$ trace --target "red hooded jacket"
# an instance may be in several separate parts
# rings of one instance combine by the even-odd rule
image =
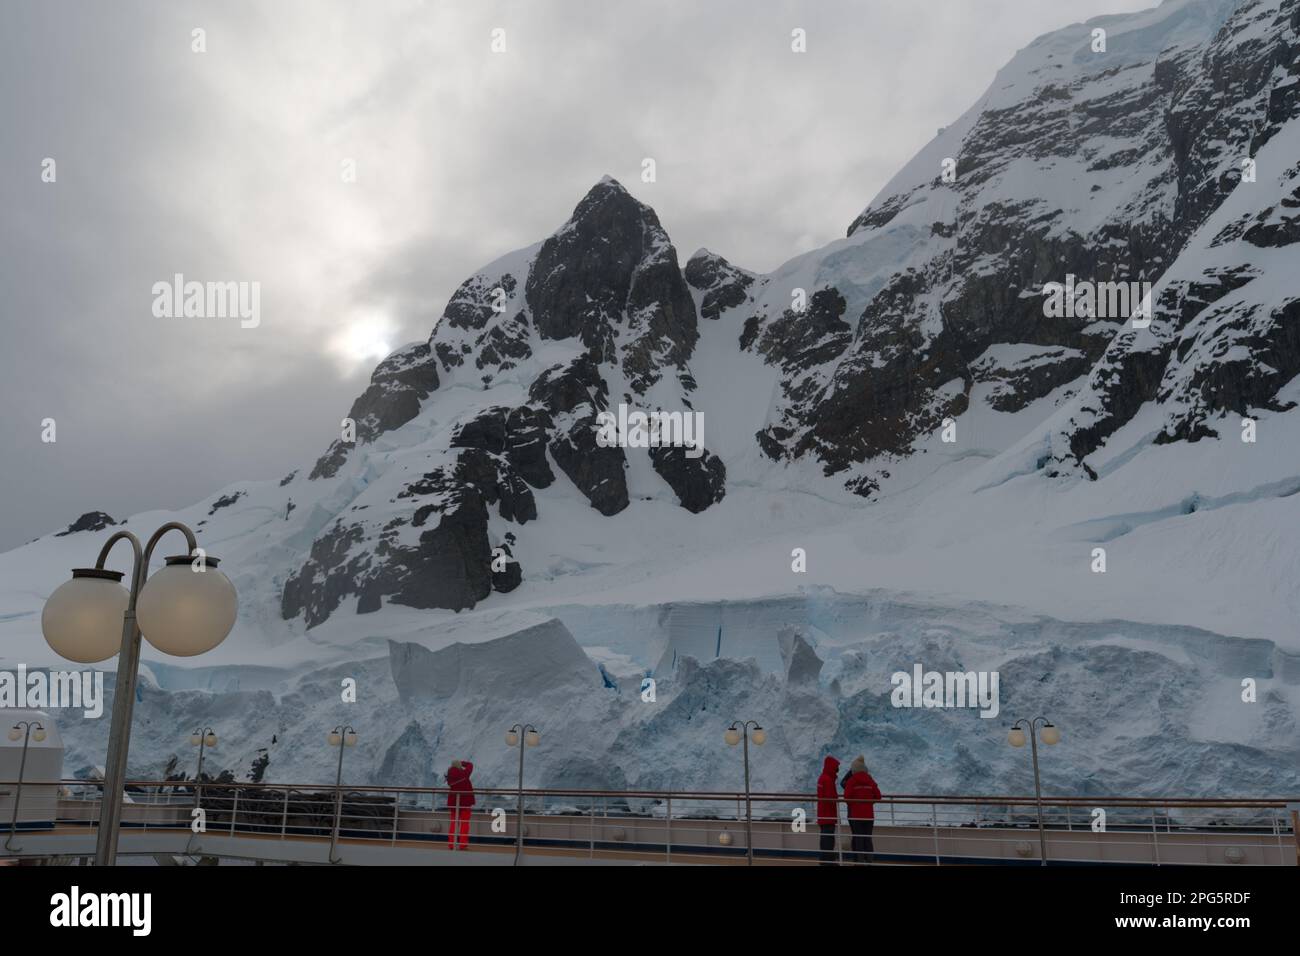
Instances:
[[[848,805],[848,816],[850,820],[874,820],[874,802],[881,798],[881,791],[871,775],[864,770],[850,775],[844,783],[844,797]]]
[[[473,764],[468,761],[462,761],[459,768],[452,766],[447,773],[448,788],[452,791],[448,796],[448,807],[454,809],[467,809],[473,806],[476,801],[474,790],[470,777],[473,771]]]
[[[832,825],[838,823],[838,814],[836,776],[840,764],[836,757],[827,756],[824,761],[823,770],[817,781],[817,824],[822,825]]]

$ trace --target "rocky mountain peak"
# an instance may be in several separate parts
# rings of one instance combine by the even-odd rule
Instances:
[[[634,391],[643,394],[669,365],[683,370],[698,338],[695,307],[678,263],[677,253],[653,210],[634,198],[615,180],[605,177],[586,194],[563,227],[542,244],[532,264],[524,291],[527,306],[541,339],[580,339],[597,363],[618,363]]]

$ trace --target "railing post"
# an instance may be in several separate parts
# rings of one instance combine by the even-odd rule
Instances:
[[[672,796],[667,797],[666,814],[666,862],[671,864],[672,826]]]
[[[938,834],[937,813],[937,805],[932,803],[932,821],[935,862],[937,866],[941,864],[940,846]]]
[[[230,829],[230,832],[233,837],[235,832],[238,807],[239,791],[236,786],[234,793],[232,804],[232,817]]]
[[[844,856],[843,843],[841,836],[839,817],[839,800],[837,799],[835,805],[834,849],[835,849],[837,865],[844,866],[843,854]],[[891,805],[891,822],[892,820],[892,803]]]
[[[394,792],[393,834],[391,844],[395,846],[398,830],[399,808],[399,794]]]
[[[289,790],[286,786],[284,793],[284,798],[282,814],[282,821],[281,838],[284,839],[287,833],[287,820],[289,800]]]
[[[596,818],[596,799],[593,797],[590,804],[589,823],[589,858],[594,859],[594,850]]]
[[[1287,808],[1289,809],[1291,821],[1293,838],[1296,844],[1296,863],[1300,867],[1300,805],[1296,804],[1289,804]]]
[[[1156,816],[1156,810],[1154,805],[1151,810],[1152,836],[1152,845],[1154,860],[1154,865],[1160,865],[1160,859],[1158,843],[1158,824]]]

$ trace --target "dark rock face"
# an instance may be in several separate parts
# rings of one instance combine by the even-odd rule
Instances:
[[[828,288],[813,293],[806,310],[798,312],[788,309],[777,319],[765,326],[757,337],[756,347],[771,363],[780,364],[786,372],[792,376],[829,360],[840,354],[852,339],[852,329],[842,318],[846,308],[845,298],[836,289]]]
[[[235,504],[240,498],[245,496],[247,492],[241,491],[232,494],[219,497],[213,504],[208,513],[209,518],[217,512],[217,511]]]
[[[686,449],[681,447],[658,447],[650,449],[649,453],[654,470],[663,477],[677,495],[680,505],[696,515],[724,498],[725,494],[726,470],[724,463],[706,449],[699,458],[688,458]]]
[[[373,372],[370,385],[353,404],[348,416],[356,423],[356,444],[367,444],[382,434],[406,424],[418,414],[422,401],[438,388],[439,378],[428,344],[416,344],[397,351],[384,360]],[[346,460],[352,446],[337,439],[309,474],[310,479],[333,477]]]
[[[550,442],[550,451],[558,466],[601,514],[608,516],[618,513],[628,506],[629,500],[625,474],[626,458],[621,447],[601,447],[597,442],[597,428],[595,412],[589,409],[586,415],[573,417],[568,428],[560,430]]]
[[[487,409],[476,418],[462,426],[452,441],[452,447],[477,448],[498,455],[504,455],[511,466],[528,484],[538,488],[548,487],[554,480],[545,452],[548,436],[553,425],[549,413],[524,404],[515,408],[495,407]]]
[[[505,422],[508,409],[499,406],[486,409],[476,418],[462,425],[452,440],[452,447],[478,448],[499,454],[504,452],[506,440]]]
[[[532,354],[532,330],[528,315],[518,307],[518,281],[509,271],[494,275],[482,272],[470,277],[456,290],[431,336],[430,343],[437,360],[447,373],[472,362],[473,367],[483,373],[479,378],[484,385],[490,384],[496,374],[513,368]]]
[[[101,511],[92,511],[84,514],[68,526],[66,530],[59,532],[54,536],[64,536],[85,531],[98,531],[113,526],[117,523],[107,514]]]
[[[503,562],[500,566],[494,561],[492,572],[492,589],[501,593],[507,593],[517,588],[522,582],[522,570],[517,560],[514,560],[509,544],[505,543],[498,547]]]
[[[417,547],[405,547],[382,540],[377,554],[385,560],[386,576],[393,589],[392,602],[418,608],[444,608],[459,610],[470,607],[487,596],[491,589],[491,551],[487,533],[487,509],[483,498],[471,492],[466,492],[445,509],[437,526],[422,533]]]
[[[539,335],[546,340],[579,337],[596,363],[620,361],[635,392],[642,393],[661,377],[664,365],[684,368],[698,337],[694,303],[679,268],[676,252],[653,211],[637,201],[615,181],[606,177],[584,197],[566,226],[542,244],[525,285],[525,296]]]
[[[989,406],[1001,412],[1016,412],[1038,399],[1046,396],[1059,387],[1074,381],[1089,370],[1088,360],[1081,351],[1062,347],[1044,347],[998,361],[987,355],[971,365],[975,382],[993,384],[988,399]]]
[[[309,629],[327,620],[348,596],[356,596],[358,614],[379,610],[385,597],[392,603],[414,607],[459,610],[473,606],[494,590],[510,590],[522,581],[522,571],[516,560],[503,572],[493,572],[488,509],[495,506],[501,518],[521,525],[537,517],[536,501],[529,486],[505,452],[488,449],[505,447],[498,424],[507,418],[504,409],[490,409],[457,437],[481,443],[450,452],[446,462],[407,484],[397,493],[394,503],[410,502],[410,509],[376,527],[362,519],[347,524],[341,519],[313,542],[309,560],[284,586],[280,613],[288,620],[303,612]]]
[[[1244,306],[1216,313],[1176,341],[1174,355],[1162,378],[1157,398],[1170,404],[1177,412],[1169,417],[1164,430],[1156,439],[1157,443],[1187,440],[1218,434],[1206,421],[1223,410],[1244,418],[1257,409],[1281,411],[1291,407],[1278,401],[1278,391],[1300,372],[1300,297],[1274,309]],[[1177,353],[1190,354],[1194,348],[1197,361],[1182,360]],[[1247,342],[1248,349],[1233,348]]]
[[[476,275],[465,281],[453,295],[444,312],[442,320],[455,329],[480,330],[486,327],[496,311],[495,304],[497,288],[507,296],[515,292],[516,280],[511,274],[504,274],[494,283],[487,282],[483,275]],[[448,364],[461,364],[457,361]]]
[[[540,403],[556,415],[570,412],[584,403],[602,411],[608,407],[609,390],[590,354],[586,353],[575,359],[566,366],[556,365],[540,374],[530,387],[529,396],[532,401]]]
[[[365,529],[358,524],[344,526],[341,521],[335,523],[328,532],[316,538],[312,545],[309,560],[299,572],[289,578],[282,591],[281,612],[284,619],[291,619],[305,612],[307,627],[312,627],[326,620],[347,594],[353,592],[361,575],[371,566],[371,556],[365,553],[351,554],[351,549],[365,538]]]
[[[700,318],[715,321],[723,311],[739,306],[748,300],[748,290],[755,280],[753,274],[734,266],[723,258],[705,250],[700,250],[688,262],[684,271],[684,277],[689,286],[702,292]]]
[[[553,426],[551,415],[545,410],[523,405],[510,410],[505,420],[505,434],[506,438],[504,452],[509,462],[527,483],[536,488],[548,488],[555,479],[546,456],[548,437]]]
[[[477,490],[487,505],[499,505],[500,516],[504,519],[522,524],[537,517],[536,503],[530,487],[515,470],[504,455],[496,454],[479,449],[468,449],[460,454],[456,469],[456,477],[460,482]]]

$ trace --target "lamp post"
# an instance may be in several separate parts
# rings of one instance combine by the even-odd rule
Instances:
[[[199,747],[196,775],[195,796],[195,807],[199,806],[201,802],[202,771],[205,748],[217,746],[217,735],[213,729],[205,726],[192,732],[189,738],[190,745]]]
[[[158,528],[143,549],[138,538],[129,531],[117,531],[105,543],[93,568],[73,569],[71,579],[52,592],[42,611],[42,631],[49,646],[63,657],[81,663],[96,663],[118,653],[113,709],[95,857],[96,866],[115,865],[124,785],[142,636],[158,651],[175,656],[195,656],[220,645],[234,625],[237,611],[236,589],[217,567],[218,560],[199,551],[195,534],[181,522],[169,522]],[[170,530],[180,531],[186,539],[189,554],[165,558],[166,565],[150,578],[149,564],[158,541]],[[120,540],[128,541],[134,554],[129,591],[120,584],[124,574],[103,568],[110,549]]]
[[[339,753],[336,777],[336,801],[335,814],[328,857],[330,863],[338,863],[341,859],[336,859],[334,855],[338,840],[341,821],[342,798],[341,783],[341,773],[345,747],[355,746],[357,742],[357,732],[349,725],[339,725],[328,734],[328,741],[330,746],[338,747]]]
[[[26,759],[29,743],[33,739],[39,743],[45,740],[46,734],[45,727],[38,721],[24,721],[20,720],[13,725],[8,734],[9,740],[16,741],[22,736],[23,744],[17,781],[10,830],[5,842],[5,849],[16,853],[20,849],[11,845],[17,830],[17,821],[22,790]]]
[[[524,827],[524,797],[523,792],[524,746],[539,746],[540,736],[538,731],[532,724],[515,724],[506,734],[506,744],[511,747],[519,746],[517,822],[517,833],[514,865],[519,865],[522,851]]]
[[[202,770],[205,747],[216,747],[217,737],[212,728],[206,726],[192,732],[189,738],[190,745],[199,747],[199,751],[194,790],[194,809],[201,807]],[[192,832],[185,849],[185,853],[189,853],[193,838]]]
[[[750,794],[749,745],[751,737],[756,745],[764,745],[766,738],[766,733],[756,721],[734,721],[725,732],[724,739],[729,746],[734,746],[743,741],[746,814],[747,865],[753,865],[752,815],[752,807]]]
[[[1042,741],[1047,745],[1054,745],[1060,742],[1060,730],[1046,718],[1040,716],[1030,720],[1020,719],[1015,722],[1008,736],[1009,745],[1018,748],[1023,747],[1028,736],[1031,748],[1037,807],[1037,817],[1040,841],[1040,865],[1046,866],[1047,854],[1037,747],[1037,732],[1041,729]]]

